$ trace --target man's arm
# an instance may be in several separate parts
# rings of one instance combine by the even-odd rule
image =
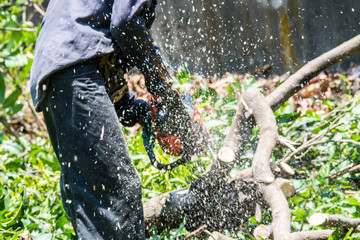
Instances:
[[[155,17],[155,12],[156,0],[115,0],[113,6],[111,21],[111,32],[113,40],[125,58],[131,65],[135,66],[144,74],[146,82],[146,86],[149,92],[154,95],[162,91],[164,87],[160,80],[158,78],[158,70],[153,62],[162,62],[157,48],[154,46],[153,39],[150,33],[150,28]]]

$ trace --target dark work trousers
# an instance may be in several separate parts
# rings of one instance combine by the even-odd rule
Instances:
[[[89,240],[98,239],[144,239],[144,221],[141,197],[141,181],[132,162],[115,110],[110,99],[106,93],[102,76],[97,70],[95,63],[90,61],[86,63],[80,63],[52,75],[49,79],[46,98],[41,106],[52,144],[61,165],[61,192],[63,205],[76,230],[79,239]]]

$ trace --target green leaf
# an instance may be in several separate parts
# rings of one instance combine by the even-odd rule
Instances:
[[[331,240],[342,240],[343,230],[338,228],[339,229],[337,229],[330,235],[328,239]]]
[[[182,222],[180,226],[177,230],[175,234],[175,235],[170,239],[175,240],[178,235],[183,231],[185,224],[185,222]]]
[[[233,86],[239,90],[242,90],[242,87],[238,80],[236,78],[232,79],[234,80],[232,83]]]
[[[10,56],[5,58],[5,66],[8,68],[18,68],[26,65],[28,61],[28,59],[26,55],[22,54],[16,54],[18,55]]]
[[[0,76],[0,104],[2,104],[4,100],[5,96],[5,91],[6,89],[4,77],[1,73]]]
[[[17,113],[21,110],[22,110],[23,106],[24,105],[20,103],[16,103],[10,108],[8,108],[7,114],[11,116],[12,115],[16,114]]]
[[[349,239],[354,230],[353,228],[349,230],[343,239],[345,240]]]
[[[1,223],[2,228],[7,229],[19,223],[19,221],[22,217],[24,215],[25,211],[27,208],[29,204],[29,197],[26,193],[25,188],[23,191],[23,195],[21,204],[16,213],[9,221]]]
[[[5,153],[16,155],[18,155],[22,153],[24,149],[23,148],[22,146],[15,142],[5,141],[2,145],[2,151]],[[9,160],[8,158],[7,161]]]
[[[326,106],[328,106],[330,110],[333,110],[336,105],[335,104],[333,100],[329,100],[321,102]]]
[[[293,121],[301,116],[301,113],[299,112],[297,113],[285,113],[280,115],[276,117],[277,123],[280,124],[288,123]]]
[[[326,128],[330,125],[330,122],[325,122],[327,123],[323,124],[311,131],[313,133],[318,133]]]
[[[296,220],[304,220],[306,217],[306,211],[301,208],[297,208],[295,212],[292,213],[296,216]]]
[[[318,114],[311,110],[307,110],[306,112],[306,116],[309,117],[313,117],[319,120],[322,118],[318,115]]]
[[[226,89],[230,97],[231,98],[235,98],[236,94],[236,93],[233,87],[229,86],[226,86]]]
[[[65,224],[69,222],[69,221],[64,213],[56,222],[56,224],[55,228],[58,229],[62,228]]]
[[[3,109],[5,109],[14,105],[16,101],[21,94],[21,92],[17,89],[15,90],[7,97],[3,103]]]
[[[5,195],[3,190],[3,186],[1,186],[0,191],[0,210],[1,210],[5,208],[4,202],[6,195]]]

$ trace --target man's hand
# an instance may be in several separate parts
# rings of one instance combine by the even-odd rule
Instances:
[[[171,88],[173,81],[168,70],[170,69],[171,71],[171,68],[166,66],[158,52],[149,57],[151,58],[149,60],[146,64],[146,67],[141,70],[144,75],[145,79],[145,83],[148,91],[154,96],[156,97],[163,96],[166,90]]]

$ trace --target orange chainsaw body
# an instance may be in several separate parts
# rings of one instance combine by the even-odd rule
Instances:
[[[180,156],[184,151],[184,145],[183,140],[180,136],[168,134],[161,134],[154,126],[153,128],[154,134],[160,146],[165,153],[175,156]],[[186,127],[189,127],[193,133],[193,139],[197,142],[192,144],[203,152],[205,152],[206,146],[203,146],[202,142],[197,140],[204,138],[204,136],[198,136],[206,134],[205,138],[209,139],[209,134],[206,129],[202,118],[197,108],[195,107],[192,109],[194,110],[192,118],[192,121],[188,122]],[[150,110],[152,114],[151,115],[151,121],[154,122],[157,111],[156,105],[162,101],[161,99],[156,100],[152,98],[152,102]],[[202,126],[201,127],[201,133],[198,127],[195,130],[195,126]],[[205,129],[205,133],[204,132]]]

